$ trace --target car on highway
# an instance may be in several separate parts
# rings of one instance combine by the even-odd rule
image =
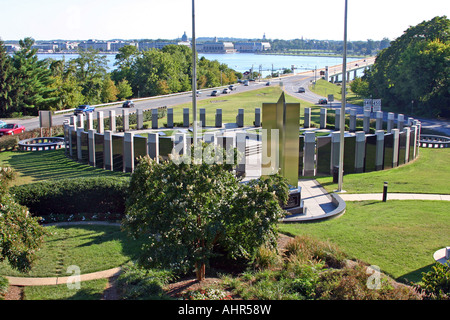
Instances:
[[[128,100],[129,101],[125,101],[122,106],[124,108],[128,108],[135,107],[134,103],[132,101]]]
[[[304,87],[300,87],[298,91],[300,93],[305,93],[305,88]]]
[[[323,99],[319,99],[318,103],[321,104],[327,104],[327,99],[321,98]]]
[[[219,96],[220,95],[220,91],[216,90],[213,90],[211,94],[211,96]]]
[[[228,87],[231,91],[236,90],[236,87],[233,85],[229,85],[229,87]]]
[[[90,112],[94,112],[95,108],[95,107],[88,105],[81,105],[77,107],[74,112],[74,115],[83,114],[85,114]]]
[[[5,124],[4,126],[0,128],[0,136],[7,135],[13,135],[17,134],[22,133],[25,131],[25,127],[23,125],[17,124]]]
[[[268,82],[267,81],[266,86],[270,86],[271,84],[272,83]]]
[[[249,85],[249,81],[247,80],[244,81],[244,86],[248,86]]]
[[[231,91],[229,88],[224,88],[222,92],[222,93],[227,94]]]

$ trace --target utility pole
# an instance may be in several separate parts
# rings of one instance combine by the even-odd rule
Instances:
[[[340,117],[340,140],[339,147],[340,145],[339,160],[338,188],[337,192],[342,192],[343,180],[343,169],[344,149],[345,127],[345,120],[346,98],[346,79],[347,63],[346,59],[347,55],[347,11],[348,1],[346,0],[345,1],[344,29],[344,42],[343,65],[343,74],[342,93],[342,97]]]
[[[198,146],[197,145],[197,102],[197,74],[196,69],[197,65],[196,60],[196,48],[195,25],[195,0],[192,0],[192,61],[193,65],[192,74],[192,92],[193,116],[193,133],[194,147]]]

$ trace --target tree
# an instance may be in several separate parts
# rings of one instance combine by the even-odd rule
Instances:
[[[111,78],[110,75],[106,75],[103,81],[103,83],[101,95],[101,101],[105,103],[116,101],[117,101],[117,95],[119,92],[114,82]]]
[[[11,59],[8,55],[4,46],[3,41],[0,40],[0,116],[5,116],[9,115],[10,109],[12,106],[13,101],[11,95],[14,86],[15,80],[14,82],[13,68],[12,64]]]
[[[288,186],[283,178],[275,176],[253,182],[248,185],[240,183],[231,170],[233,165],[208,160],[197,164],[189,155],[190,161],[177,161],[177,157],[169,161],[158,163],[148,157],[142,158],[131,177],[129,195],[126,205],[126,216],[123,222],[124,227],[133,237],[142,237],[146,240],[138,262],[145,267],[160,267],[173,269],[184,273],[195,268],[199,282],[204,279],[206,266],[210,258],[217,254],[216,247],[221,245],[233,258],[240,257],[251,258],[259,247],[264,244],[276,245],[276,223],[285,214],[279,205],[287,202]],[[203,146],[203,154],[211,155],[210,159],[217,159],[219,154]]]
[[[31,216],[27,208],[18,204],[8,190],[8,186],[10,182],[14,177],[14,170],[4,167],[0,169],[0,198],[1,202],[0,209],[0,262],[7,258],[10,265],[14,268],[22,272],[26,272],[30,270],[36,257],[36,253],[42,245],[43,237],[46,233],[43,227],[38,224],[38,219]]]
[[[128,80],[125,79],[121,81],[116,86],[118,90],[117,97],[120,100],[124,100],[132,96],[133,94],[133,92]]]

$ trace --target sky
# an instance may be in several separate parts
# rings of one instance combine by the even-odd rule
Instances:
[[[29,36],[37,40],[81,40],[96,39],[100,40],[123,39],[179,39],[185,31],[190,39],[192,35],[192,0],[4,0],[0,0],[0,37],[3,41],[22,39]],[[260,38],[265,34],[267,39],[295,39],[342,40],[344,36],[344,16],[345,0],[202,0],[195,0],[195,29],[196,37],[229,37],[255,39]],[[407,28],[434,17],[445,15],[450,18],[450,0],[444,0],[348,0],[347,39],[353,41],[372,39],[379,40],[386,38],[393,40],[402,35]]]

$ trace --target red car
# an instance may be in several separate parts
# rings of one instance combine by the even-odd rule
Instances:
[[[6,124],[0,128],[0,136],[7,135],[12,135],[21,133],[25,131],[25,127],[21,125],[17,124]]]

